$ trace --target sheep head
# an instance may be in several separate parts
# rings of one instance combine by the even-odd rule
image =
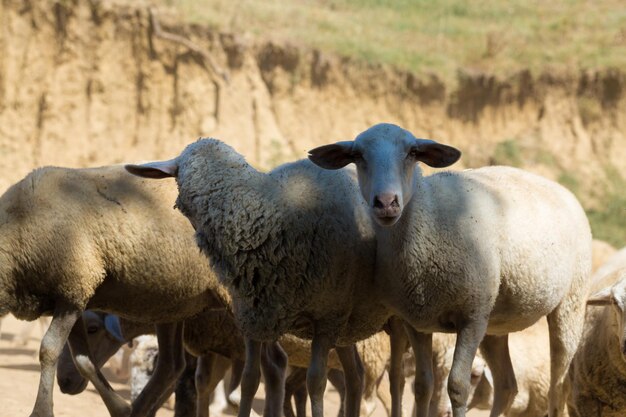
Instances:
[[[327,169],[339,169],[350,163],[356,164],[360,189],[363,196],[370,208],[373,219],[382,226],[392,226],[399,220],[404,206],[410,201],[419,172],[416,168],[418,162],[423,162],[430,166],[439,168],[450,166],[460,158],[461,152],[455,148],[429,140],[417,138],[408,131],[392,124],[377,124],[357,136],[354,141],[345,141],[319,147],[309,151],[309,159],[320,167]]]

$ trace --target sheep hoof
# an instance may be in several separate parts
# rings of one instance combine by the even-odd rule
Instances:
[[[33,411],[30,416],[31,417],[54,417],[54,415],[52,411],[45,411],[33,410]]]
[[[130,417],[132,412],[132,408],[130,405],[126,404],[118,404],[120,405],[116,405],[115,409],[109,409],[109,411],[111,415],[111,417]]]

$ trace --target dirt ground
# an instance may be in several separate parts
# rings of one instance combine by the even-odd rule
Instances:
[[[2,407],[0,407],[0,417],[15,417],[28,416],[32,410],[36,395],[39,378],[39,366],[37,356],[41,334],[39,324],[32,325],[32,333],[25,346],[18,346],[14,341],[26,323],[17,320],[11,316],[7,316],[2,322],[0,342],[0,390],[3,394]],[[94,388],[90,385],[82,394],[75,396],[63,395],[55,384],[54,399],[54,411],[56,417],[76,417],[80,416],[105,417],[109,415],[105,407]],[[339,402],[338,393],[329,385],[325,400],[326,415],[334,417],[337,413]],[[129,397],[129,388],[125,381],[118,380],[110,373],[105,372],[113,387],[125,397]],[[255,411],[261,416],[263,408],[263,387],[260,387],[254,406]],[[166,406],[159,410],[157,417],[173,417],[173,411]],[[371,417],[387,417],[380,402]],[[408,386],[405,395],[405,417],[410,409],[410,392]],[[467,417],[479,417],[488,416],[486,412],[470,411]],[[222,415],[227,416],[236,415],[235,410],[225,410]]]

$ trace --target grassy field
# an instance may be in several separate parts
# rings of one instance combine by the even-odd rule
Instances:
[[[472,68],[505,75],[520,69],[555,70],[614,66],[626,67],[626,2],[622,0],[557,0],[551,1],[525,0],[318,0],[155,0],[159,3],[177,8],[188,21],[208,24],[221,30],[252,33],[257,37],[287,40],[358,58],[370,62],[384,62],[419,73],[432,72],[447,80],[454,79],[457,68]]]

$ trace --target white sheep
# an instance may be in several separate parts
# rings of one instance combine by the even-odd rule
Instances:
[[[201,139],[187,147],[180,156],[170,161],[126,166],[131,173],[152,178],[176,177],[180,192],[176,205],[190,220],[196,230],[197,243],[210,260],[233,297],[234,312],[246,339],[246,364],[242,381],[240,417],[247,417],[260,377],[258,369],[261,342],[276,340],[287,332],[312,340],[311,362],[308,367],[307,382],[314,417],[322,417],[328,351],[335,346],[346,377],[346,417],[358,415],[362,379],[354,343],[378,332],[391,313],[379,302],[378,290],[372,286],[375,255],[375,242],[371,223],[353,177],[346,171],[326,172],[306,160],[284,165],[267,174],[257,171],[229,146],[215,139]]]
[[[375,222],[377,245],[377,282],[390,308],[417,330],[410,335],[416,356],[423,360],[416,378],[416,400],[419,417],[428,415],[429,400],[432,392],[431,332],[454,332],[458,335],[448,387],[455,417],[464,416],[469,392],[472,361],[479,346],[493,374],[495,387],[492,417],[508,411],[517,389],[507,345],[507,333],[524,329],[544,316],[548,316],[551,344],[551,379],[549,417],[561,416],[565,406],[563,387],[566,373],[582,333],[585,299],[588,293],[591,264],[591,234],[585,213],[575,197],[562,186],[536,175],[509,167],[490,167],[454,173],[450,172],[423,177],[417,163],[421,161],[433,167],[445,167],[457,161],[461,153],[454,148],[428,140],[416,139],[410,132],[391,124],[378,124],[358,135],[355,140],[320,147],[310,151],[310,159],[324,168],[337,169],[354,162],[357,168],[360,189]]]
[[[21,319],[33,320],[43,315],[53,314],[53,319],[42,341],[40,350],[41,378],[32,417],[49,417],[53,415],[52,396],[56,363],[65,342],[69,339],[75,359],[84,374],[88,375],[102,396],[112,417],[145,416],[183,367],[182,320],[197,313],[207,306],[221,306],[227,303],[228,295],[217,282],[212,271],[197,250],[188,221],[171,209],[177,190],[172,182],[156,183],[139,179],[129,174],[121,167],[108,167],[89,169],[69,169],[48,167],[36,170],[8,189],[0,199],[0,315],[10,313]],[[161,347],[157,375],[130,408],[126,401],[114,393],[90,359],[81,314],[87,308],[112,312],[134,320],[155,323]]]
[[[510,354],[518,386],[518,392],[511,406],[505,415],[509,417],[544,417],[548,411],[548,394],[550,378],[549,332],[546,320],[542,319],[533,325],[519,332],[511,333],[509,337],[509,344]],[[445,385],[452,363],[455,339],[454,335],[436,334],[433,337],[433,363],[435,379],[433,396],[431,400],[430,413],[431,417],[451,415],[452,411],[450,399],[446,391]],[[470,398],[467,409],[477,408],[483,410],[491,410],[493,403],[493,379],[489,368],[479,353],[475,358],[472,365]]]
[[[626,249],[621,249],[594,274],[594,294],[589,297],[583,338],[569,370],[570,394],[568,401],[569,414],[573,417],[602,416],[607,417],[625,416],[626,412]]]

